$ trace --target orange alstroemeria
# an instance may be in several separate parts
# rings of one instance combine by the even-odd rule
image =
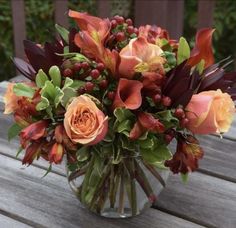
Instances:
[[[34,159],[38,159],[40,155],[41,151],[42,144],[40,143],[35,142],[33,143],[27,147],[25,155],[22,161],[23,166],[24,165],[26,164],[31,165],[34,160]]]
[[[145,133],[145,132],[150,131],[156,133],[163,133],[165,129],[164,125],[157,119],[149,113],[141,112],[138,115],[138,120],[134,125],[134,126],[131,131],[129,137],[134,140],[137,139]]]
[[[117,64],[119,55],[115,50],[111,51],[105,47],[105,42],[110,32],[111,27],[110,23],[108,19],[102,19],[97,17],[91,16],[85,13],[80,13],[75,11],[69,10],[69,16],[75,19],[81,31],[75,35],[75,44],[81,49],[83,53],[89,57],[94,58],[99,61],[103,62],[108,69],[110,69],[113,74],[115,74]]]
[[[52,147],[49,154],[49,161],[52,163],[58,164],[61,163],[63,156],[64,152],[64,148],[63,148],[62,144],[59,143],[55,143]]]
[[[31,140],[37,140],[44,136],[45,136],[46,132],[46,128],[48,127],[49,122],[45,120],[41,120],[39,121],[34,123],[30,125],[21,131],[20,136],[21,145],[24,149],[26,147]]]
[[[119,67],[119,72],[123,77],[131,79],[134,75],[136,71],[141,73],[146,72],[163,72],[163,64],[167,61],[161,56],[163,52],[161,48],[159,46],[149,43],[146,38],[142,37],[131,39],[128,45],[121,50],[120,55],[121,61]]]
[[[141,106],[142,102],[142,100],[141,91],[143,87],[142,83],[136,80],[130,80],[122,78],[120,78],[115,97],[113,104],[113,107],[114,109],[118,107],[124,107],[127,109],[133,110],[137,109]]]
[[[209,28],[205,28],[198,31],[196,37],[196,42],[194,47],[192,51],[191,50],[191,54],[190,58],[187,63],[192,66],[194,66],[200,62],[202,60],[206,61],[205,62],[204,68],[206,68],[213,64],[214,62],[214,57],[212,47],[212,37],[214,30],[214,29]]]

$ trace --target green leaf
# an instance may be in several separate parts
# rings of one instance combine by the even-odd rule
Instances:
[[[169,150],[165,144],[159,144],[161,145],[153,146],[155,147],[151,149],[149,148],[141,148],[140,146],[140,151],[142,156],[144,160],[150,164],[157,164],[166,160],[169,160],[172,156],[171,152]]]
[[[124,149],[135,152],[137,150],[135,142],[131,140],[127,137],[123,136],[125,137],[120,137],[120,138],[122,145],[122,149]]]
[[[54,100],[54,104],[56,108],[57,108],[57,107],[61,101],[64,95],[64,92],[58,87],[55,88],[56,94],[56,96]]]
[[[117,108],[114,110],[114,114],[119,122],[121,122],[128,119],[132,117],[134,117],[134,115],[130,110],[123,108]]]
[[[42,69],[40,69],[37,74],[36,77],[35,82],[36,80],[36,85],[40,88],[44,88],[42,87],[46,84],[44,83],[49,80],[47,75],[46,75]]]
[[[168,51],[164,52],[164,55],[167,60],[167,63],[170,68],[172,68],[176,66],[176,58],[174,53],[170,52],[166,52]]]
[[[149,137],[145,140],[139,140],[139,144],[141,148],[148,149],[148,148],[151,149],[155,146],[155,141],[153,140],[157,140],[157,139],[153,137]]]
[[[129,132],[131,130],[132,124],[130,120],[127,119],[117,125],[117,132],[120,133],[125,132],[123,131],[128,131]]]
[[[15,84],[13,88],[13,92],[18,96],[22,96],[30,98],[33,98],[35,91],[33,88],[23,83],[18,83],[16,84]]]
[[[42,96],[47,98],[50,102],[50,100],[54,102],[56,95],[57,95],[56,92],[55,88],[51,81],[46,81],[46,82],[43,88],[42,89],[41,94]]]
[[[46,172],[43,176],[42,178],[46,177],[51,171],[52,169],[52,165],[50,164]]]
[[[22,129],[17,123],[14,123],[8,130],[8,141],[12,140],[12,139],[18,135]]]
[[[205,60],[203,58],[197,65],[196,67],[200,75],[201,73],[202,75],[204,68],[205,64]]]
[[[71,78],[67,77],[66,78],[64,84],[63,89],[71,86],[73,83],[74,82]]]
[[[20,154],[24,149],[21,147],[19,147],[16,155],[16,157],[17,159]]]
[[[77,160],[80,162],[86,161],[89,157],[89,147],[84,146],[82,147],[78,150],[76,154],[77,156]]]
[[[165,128],[169,128],[174,127],[179,125],[179,120],[175,117],[173,115],[171,110],[166,110],[164,111],[163,111],[156,113],[156,117],[165,125]]]
[[[184,39],[186,38],[181,37],[179,41],[179,45],[177,55],[177,63],[178,65],[182,63],[184,61],[190,57],[190,48],[186,40]]]
[[[60,70],[58,66],[52,66],[51,68],[50,66],[49,73],[49,74],[51,78],[54,85],[55,86],[59,87],[60,89],[61,83],[61,75]]]
[[[74,83],[69,86],[73,88],[75,89],[78,89],[82,86],[84,86],[86,82],[84,81],[79,80],[75,80],[72,82]]]
[[[62,106],[66,108],[67,105],[69,101],[73,98],[77,96],[77,94],[76,90],[70,87],[68,87],[64,89],[63,87],[63,90],[64,96],[62,97],[61,102]]]
[[[42,96],[41,99],[41,100],[36,106],[36,110],[39,111],[44,110],[49,107],[50,103],[49,103],[48,99]]]
[[[184,184],[186,184],[188,181],[188,177],[189,177],[188,173],[185,174],[181,173],[181,179]]]
[[[69,42],[69,31],[63,27],[57,24],[55,24],[55,27],[57,31],[59,34],[68,45]]]

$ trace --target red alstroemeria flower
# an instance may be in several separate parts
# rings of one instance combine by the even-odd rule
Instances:
[[[188,135],[187,138],[182,137],[184,136],[179,136],[178,140],[176,153],[174,154],[172,159],[165,162],[165,166],[169,167],[171,171],[175,174],[180,172],[181,173],[186,174],[186,173],[195,171],[198,167],[198,160],[202,158],[203,156],[203,151],[199,145],[199,143],[197,139],[190,135]]]
[[[134,140],[139,138],[141,136],[147,131],[150,131],[156,133],[163,133],[165,129],[164,125],[157,119],[153,117],[150,113],[140,112],[138,115],[138,120],[135,124],[130,133],[129,137]]]
[[[214,62],[214,57],[212,47],[212,37],[214,30],[214,29],[209,28],[205,28],[198,31],[196,37],[196,41],[195,46],[191,52],[191,54],[190,58],[187,63],[192,66],[194,66],[200,62],[203,59],[205,62],[204,68],[206,68],[213,64]]]
[[[49,159],[50,163],[54,163],[57,164],[61,163],[63,157],[64,151],[64,146],[63,148],[62,144],[58,143],[54,143],[54,144],[51,149],[49,155]]]
[[[33,140],[34,141],[39,139],[44,136],[45,136],[46,132],[46,127],[47,129],[49,122],[45,120],[41,120],[41,121],[36,122],[30,125],[21,131],[20,136],[21,145],[24,149],[28,145],[29,141]]]
[[[139,29],[139,36],[141,36],[145,37],[148,41],[148,42],[152,42],[157,39],[160,38],[158,39],[163,39],[163,38],[167,40],[169,40],[169,35],[167,31],[168,30],[162,29],[162,28],[155,25],[148,25],[144,26],[140,26]]]
[[[124,107],[127,109],[133,110],[137,109],[141,106],[142,102],[141,90],[143,87],[142,83],[138,81],[134,80],[130,80],[122,78],[120,78],[115,97],[113,104],[113,107],[114,109],[118,107]]]
[[[102,19],[97,17],[91,16],[85,13],[80,13],[75,11],[69,10],[69,16],[75,19],[81,31],[75,35],[75,43],[82,51],[87,56],[103,62],[108,69],[110,69],[113,74],[115,74],[116,69],[119,55],[115,50],[111,51],[105,47],[105,41],[109,34],[111,27],[110,23],[108,19]]]
[[[22,161],[23,166],[25,164],[31,165],[34,160],[34,159],[38,159],[40,155],[41,151],[42,143],[34,142],[32,144],[27,147],[25,155]]]

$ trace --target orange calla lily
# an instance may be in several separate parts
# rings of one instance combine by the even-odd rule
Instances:
[[[200,62],[203,59],[205,62],[204,68],[206,68],[213,64],[214,62],[214,57],[212,47],[212,36],[215,29],[207,28],[205,28],[198,31],[196,37],[196,41],[195,46],[191,52],[191,56],[187,63],[192,66],[194,66]]]
[[[121,78],[118,85],[116,95],[114,100],[113,107],[114,109],[118,107],[124,107],[128,109],[133,110],[137,109],[141,106],[142,102],[141,90],[143,87],[142,83],[138,81],[134,80],[130,80],[122,78]]]

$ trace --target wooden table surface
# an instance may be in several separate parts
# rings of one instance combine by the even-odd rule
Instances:
[[[236,121],[228,134],[225,134],[224,139],[214,136],[206,136],[201,138],[201,144],[204,149],[205,153],[204,159],[200,162],[200,167],[198,171],[190,175],[189,181],[186,185],[182,183],[179,176],[171,175],[167,182],[167,186],[162,192],[155,208],[151,208],[141,215],[130,219],[105,219],[92,214],[83,208],[70,189],[65,175],[64,166],[55,166],[52,172],[44,178],[42,178],[47,168],[47,163],[41,160],[37,161],[30,167],[23,167],[20,161],[21,157],[17,158],[15,156],[18,144],[16,140],[9,143],[6,138],[7,130],[12,122],[11,117],[2,114],[3,106],[2,94],[5,90],[6,82],[0,83],[0,228],[44,227],[57,228],[61,227],[66,228],[78,227],[81,228],[99,228],[103,227],[110,228],[115,228],[119,227],[126,228],[173,228],[213,227],[230,228],[236,228]]]

